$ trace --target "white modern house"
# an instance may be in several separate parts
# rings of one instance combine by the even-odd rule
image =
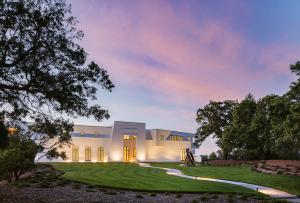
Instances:
[[[142,162],[147,161],[151,162],[162,161],[181,161],[185,159],[186,148],[190,148],[193,152],[194,147],[192,143],[194,135],[195,134],[167,130],[155,129],[150,130],[146,129],[145,123],[127,122],[115,121],[112,127],[97,126],[75,125],[72,135],[72,139],[73,145],[69,147],[66,147],[62,150],[65,151],[68,158],[65,160],[52,160],[55,161],[78,162],[105,162],[109,161],[118,162],[133,162],[138,161]]]

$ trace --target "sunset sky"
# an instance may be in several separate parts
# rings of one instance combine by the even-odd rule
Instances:
[[[160,128],[191,132],[195,132],[197,125],[195,121],[196,110],[212,100],[240,99],[250,92],[257,98],[261,97],[267,94],[281,94],[287,90],[290,83],[294,78],[288,69],[288,65],[300,58],[300,1],[282,0],[256,0],[231,1],[227,0],[195,0],[179,1],[129,0],[125,1],[102,0],[67,1],[72,4],[73,15],[79,20],[78,27],[84,31],[85,37],[81,44],[89,54],[89,57],[105,68],[116,86],[112,93],[99,91],[98,101],[110,111],[111,119],[98,124],[94,119],[76,119],[75,123],[94,125],[111,125],[114,120],[145,122],[147,128]]]

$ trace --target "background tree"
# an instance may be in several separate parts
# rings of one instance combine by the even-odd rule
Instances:
[[[225,128],[229,126],[231,124],[232,116],[232,112],[236,105],[237,105],[237,101],[227,100],[223,102],[218,102],[210,101],[210,103],[202,108],[198,109],[196,121],[200,126],[197,130],[195,138],[195,144],[200,145],[201,145],[204,140],[209,136],[211,136],[216,139],[216,143],[221,149],[222,147],[221,143],[220,141],[222,137]],[[225,157],[226,159],[226,155],[224,155]]]
[[[244,159],[249,156],[255,156],[256,152],[253,148],[257,145],[257,139],[252,135],[250,127],[251,126],[251,122],[255,114],[256,110],[256,102],[254,98],[251,94],[248,94],[245,99],[241,101],[239,105],[233,110],[232,123],[228,128],[226,135],[227,137],[223,139],[230,141],[231,145],[231,149],[234,157],[238,159]],[[227,142],[226,145],[227,147]]]
[[[72,124],[65,120],[61,115],[75,117],[81,116],[86,117],[92,116],[98,121],[109,117],[108,111],[104,109],[98,104],[90,105],[92,100],[96,100],[97,87],[110,91],[114,86],[109,78],[107,71],[92,61],[87,63],[87,54],[78,43],[83,37],[83,32],[76,28],[76,20],[71,14],[70,5],[66,4],[64,0],[46,0],[42,1],[28,0],[13,1],[5,0],[0,2],[0,112],[5,121],[21,121],[25,118],[36,121],[31,129],[40,132],[41,137],[31,131],[26,137],[33,139],[41,146],[40,150],[45,149],[48,138],[58,140],[51,148],[47,156],[64,157],[58,150],[63,144],[70,143],[71,137],[69,133],[72,129]]]

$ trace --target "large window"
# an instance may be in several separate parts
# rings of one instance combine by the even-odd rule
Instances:
[[[91,161],[91,147],[86,147],[85,150],[85,161]]]
[[[97,152],[97,157],[98,161],[104,161],[104,147],[98,147]]]
[[[72,149],[72,161],[79,161],[79,147],[78,146],[74,146]]]
[[[180,141],[183,141],[183,136],[180,136]]]
[[[164,140],[164,136],[162,135],[160,135],[160,140]]]
[[[181,161],[184,161],[186,157],[186,149],[181,149]]]
[[[177,141],[181,140],[181,137],[177,135],[171,135],[170,137],[172,141]]]
[[[133,148],[133,157],[136,157],[136,148]]]
[[[123,152],[124,160],[125,161],[129,161],[130,152],[129,147],[124,147],[123,151],[124,150]]]

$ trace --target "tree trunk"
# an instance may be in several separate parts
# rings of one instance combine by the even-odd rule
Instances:
[[[9,170],[7,173],[7,180],[10,184],[12,181],[11,172]]]

